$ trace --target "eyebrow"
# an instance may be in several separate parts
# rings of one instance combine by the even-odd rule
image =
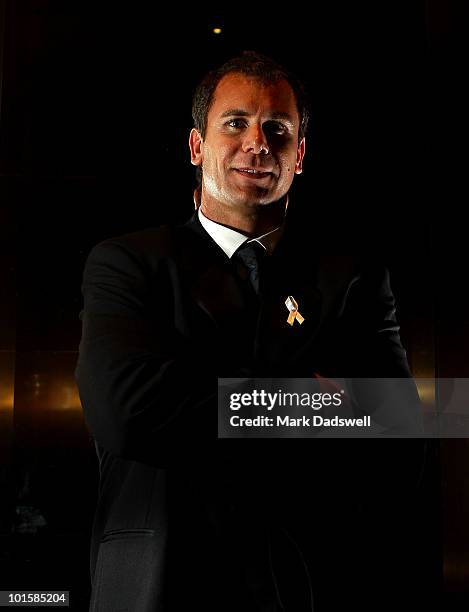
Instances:
[[[292,117],[288,113],[279,111],[274,111],[271,115],[271,119],[276,120],[282,120],[288,123],[293,126],[294,124]],[[250,113],[242,109],[230,109],[221,114],[221,118],[232,116],[239,116],[243,117],[246,116],[250,116]]]

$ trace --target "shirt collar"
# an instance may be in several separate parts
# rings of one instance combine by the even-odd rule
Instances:
[[[241,245],[247,242],[256,241],[271,255],[275,247],[283,234],[284,224],[260,236],[248,239],[245,235],[238,231],[215,222],[209,219],[204,215],[199,206],[198,211],[198,217],[203,227],[212,238],[230,259]]]

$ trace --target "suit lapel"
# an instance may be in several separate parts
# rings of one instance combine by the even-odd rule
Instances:
[[[207,233],[200,223],[197,213],[184,225],[180,227],[177,236],[178,259],[191,296],[204,313],[208,316],[217,327],[224,328],[230,325],[234,317],[238,317],[246,310],[246,302],[233,272],[231,263],[229,258]]]
[[[319,328],[323,310],[323,297],[317,284],[317,258],[310,254],[307,262],[302,258],[297,244],[289,238],[286,232],[271,258],[268,271],[267,288],[262,302],[256,349],[259,360],[264,363],[293,363],[298,350],[307,342],[314,338]],[[289,311],[285,302],[290,295],[298,304],[298,311],[305,319],[301,325],[295,320],[292,326],[288,322]]]

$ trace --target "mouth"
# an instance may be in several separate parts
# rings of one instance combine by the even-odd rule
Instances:
[[[234,168],[235,172],[240,175],[251,180],[259,181],[265,179],[269,178],[274,176],[272,172],[261,169],[247,168]]]

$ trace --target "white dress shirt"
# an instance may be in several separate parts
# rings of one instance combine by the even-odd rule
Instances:
[[[207,218],[202,212],[198,207],[198,217],[203,227],[216,243],[225,253],[230,259],[241,245],[247,242],[257,241],[266,251],[268,255],[272,254],[274,248],[283,232],[283,224],[276,228],[260,236],[253,238],[249,238],[240,232],[215,222]]]

